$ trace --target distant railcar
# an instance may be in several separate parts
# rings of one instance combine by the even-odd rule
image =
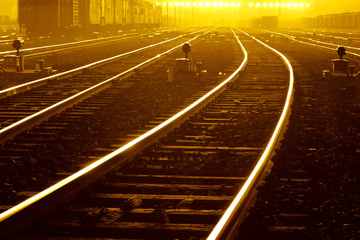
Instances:
[[[348,28],[352,28],[356,27],[355,22],[355,14],[350,14],[346,15],[346,22],[347,22],[346,24]]]
[[[263,27],[277,27],[278,25],[278,16],[262,16],[261,18],[261,22]]]
[[[22,31],[32,36],[57,35],[82,33],[94,31],[102,32],[106,32],[130,29],[139,28],[151,28],[160,26],[162,17],[161,7],[151,2],[144,0],[19,0],[19,24]]]
[[[263,28],[273,28],[278,26],[278,17],[276,16],[263,16],[259,18],[255,18],[251,20],[253,21],[251,22],[254,27]]]
[[[359,28],[360,26],[360,15],[359,11],[354,13],[348,13],[336,14],[324,15],[318,16],[314,18],[307,18],[304,22],[305,26],[309,27],[324,28]]]
[[[330,28],[331,20],[332,16],[330,15],[326,15],[323,17],[323,21],[324,27],[328,28],[329,26]]]
[[[354,27],[353,25],[354,28],[359,27],[360,27],[360,13],[355,13],[354,16]]]

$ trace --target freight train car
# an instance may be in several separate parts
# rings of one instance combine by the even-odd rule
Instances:
[[[260,18],[256,18],[252,20],[252,26],[258,28],[274,28],[278,26],[278,16],[261,16]]]
[[[359,11],[354,13],[349,13],[335,14],[316,16],[318,17],[304,19],[304,24],[306,27],[325,28],[338,28],[342,29],[346,28],[351,29],[355,29],[360,27],[360,15]]]
[[[80,34],[90,32],[112,32],[122,30],[138,28],[152,28],[160,26],[162,17],[161,7],[149,2],[145,0],[19,0],[19,24],[22,31],[31,36],[60,35]]]

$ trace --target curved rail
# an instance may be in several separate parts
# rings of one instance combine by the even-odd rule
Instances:
[[[52,208],[57,204],[71,197],[78,191],[93,182],[104,174],[121,165],[128,159],[139,152],[162,136],[164,135],[198,111],[204,106],[211,101],[220,93],[225,89],[228,83],[236,79],[247,63],[247,54],[242,63],[235,72],[230,75],[227,79],[193,103],[167,120],[140,136],[111,153],[93,163],[76,173],[68,177],[54,185],[28,199],[14,207],[0,214],[0,237],[8,235],[23,225],[29,223],[34,218],[40,215],[46,211]],[[244,48],[233,31],[233,33],[243,50]]]
[[[294,85],[294,76],[293,69],[288,59],[282,54],[254,37],[250,37],[253,39],[281,57],[286,66],[289,71],[289,86],[287,95],[283,110],[275,129],[263,153],[257,163],[255,167],[235,198],[228,208],[207,239],[209,240],[222,239],[230,239],[246,213],[247,206],[251,203],[252,197],[257,187],[261,177],[264,173],[272,156],[274,151],[278,144],[286,128],[288,119],[290,115],[291,111],[290,107],[293,99]],[[237,29],[249,37],[251,36],[239,29]]]
[[[0,130],[0,144],[11,138],[20,132],[25,130],[31,127],[42,120],[47,118],[58,112],[63,110],[68,107],[73,105],[87,97],[101,90],[111,84],[115,80],[121,80],[130,76],[140,70],[146,67],[156,61],[176,50],[182,47],[182,44],[174,47],[129,69],[89,88],[74,95],[57,103],[16,122]],[[169,40],[163,42],[155,44],[110,58],[111,60],[116,59],[120,56],[128,55],[169,41]],[[95,63],[84,66],[78,69],[82,70],[94,67],[96,64],[100,64],[109,59],[105,59]],[[192,39],[186,42],[191,42],[198,38],[198,35]],[[181,36],[171,39],[171,41],[180,38]],[[67,74],[73,70],[68,71],[62,74]],[[51,79],[55,78],[57,77],[53,75]]]

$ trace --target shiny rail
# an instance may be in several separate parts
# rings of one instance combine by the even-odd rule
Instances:
[[[347,37],[336,35],[333,34],[338,34],[340,33],[334,33],[336,32],[330,33],[332,32],[327,32],[324,30],[321,31],[320,30],[317,29],[312,31],[302,31],[290,29],[282,28],[281,30],[303,34],[313,34],[315,33],[319,35],[320,36],[329,37],[333,37],[336,39],[340,39],[346,41],[350,38],[354,40],[360,40],[360,38],[352,36],[355,34],[351,33],[346,33],[340,32],[341,35],[342,34],[348,35]],[[319,34],[319,30],[321,32]]]
[[[63,201],[69,199],[78,191],[93,182],[100,177],[123,163],[127,160],[164,135],[194,114],[211,101],[226,88],[227,84],[236,79],[244,68],[247,62],[247,54],[239,67],[225,80],[189,106],[147,132],[128,143],[111,153],[91,164],[83,169],[41,192],[8,210],[0,214],[0,237],[7,235],[19,228],[24,224],[30,223],[36,217],[47,211]],[[244,52],[244,48],[235,33],[233,33]],[[178,48],[183,45],[179,45]]]
[[[274,131],[264,151],[250,175],[222,217],[208,237],[207,240],[226,239],[231,239],[239,224],[243,219],[246,214],[247,207],[251,204],[252,198],[259,183],[267,168],[271,158],[286,128],[289,116],[290,116],[294,90],[294,74],[293,69],[288,59],[283,54],[267,45],[254,37],[239,29],[239,31],[255,40],[260,44],[281,57],[289,72],[289,86],[285,103],[281,115]]]
[[[41,121],[73,105],[95,93],[103,89],[111,84],[116,80],[121,80],[130,76],[142,69],[157,61],[162,58],[171,53],[181,48],[183,44],[180,44],[158,55],[132,67],[131,68],[89,88],[74,95],[48,107],[16,122],[0,130],[0,143],[2,143],[9,139],[13,137],[17,134],[25,130],[30,128]],[[63,73],[52,76],[51,75],[50,79],[56,79],[60,76],[64,76],[68,77],[68,74],[74,75],[74,72],[82,71],[85,69],[90,69],[108,62],[109,61],[117,60],[118,58],[136,53],[143,50],[181,38],[181,36],[175,38],[159,43],[158,43],[123,54],[103,60]],[[191,42],[197,39],[199,35],[192,39],[185,42]],[[49,78],[44,78],[33,82],[48,80]],[[210,30],[209,30],[203,34],[207,34]]]
[[[137,34],[124,34],[122,35],[107,37],[92,39],[84,40],[80,41],[72,42],[43,46],[29,48],[25,48],[20,51],[23,52],[29,52],[46,49],[49,50],[60,47],[65,47],[77,45],[90,43],[95,44],[101,44],[105,42],[99,42],[101,41],[105,41],[109,42],[111,41],[115,41],[136,35]],[[8,50],[10,51],[6,51],[0,52],[0,55],[15,54],[16,54],[17,50]],[[8,40],[8,44],[12,42],[12,40]],[[43,53],[37,53],[37,55],[41,54]],[[52,52],[54,51],[53,49]]]
[[[297,42],[308,45],[325,49],[333,51],[336,50],[336,47],[341,46],[338,44],[334,44],[318,40],[314,40],[309,38],[300,37],[306,39],[306,41],[299,40],[294,36],[286,34],[276,32],[272,31],[265,31],[267,32],[281,36],[285,37]],[[350,55],[352,55],[356,57],[360,57],[360,53],[351,52],[347,51],[346,53]],[[360,48],[353,47],[345,45],[341,45],[342,46],[346,47],[344,48],[359,50],[360,52]],[[335,47],[330,47],[324,46],[323,45],[326,45],[334,46]],[[308,41],[315,42],[315,43],[306,42]],[[320,45],[319,44],[322,44],[324,44],[322,45]],[[318,44],[314,44],[317,43],[319,43]]]
[[[72,42],[62,43],[50,45],[35,47],[21,49],[21,52],[27,53],[28,51],[29,53],[23,57],[27,58],[41,55],[52,54],[58,52],[70,50],[75,49],[81,47],[87,47],[104,44],[121,40],[123,40],[136,36],[140,36],[140,34],[138,33],[130,33],[128,34],[124,34],[115,36],[105,37],[98,38]],[[10,54],[16,54],[17,50],[11,50],[7,51],[4,51],[0,52],[0,56],[2,56]],[[13,40],[5,40],[8,42],[5,44],[9,44],[13,42]],[[30,53],[36,51],[38,51],[39,50],[45,50],[44,52]],[[147,34],[151,35],[150,33]],[[55,49],[58,48],[60,49]]]
[[[63,72],[53,75],[35,80],[19,85],[12,87],[6,89],[0,90],[0,98],[2,98],[24,91],[31,89],[32,87],[36,87],[41,85],[46,84],[47,81],[64,79],[82,73],[87,70],[89,70],[120,59],[124,57],[133,55],[145,50],[176,40],[186,35],[198,34],[210,30],[208,28],[186,34],[160,42],[153,44],[131,51],[124,53],[108,58],[88,64],[80,67]]]
[[[0,99],[5,97],[10,96],[19,92],[25,91],[33,87],[36,87],[41,85],[46,84],[47,81],[54,80],[64,79],[84,72],[84,71],[92,69],[100,66],[120,59],[124,57],[129,56],[159,45],[181,38],[183,36],[179,36],[168,40],[153,44],[131,51],[124,53],[108,58],[88,64],[80,67],[63,72],[43,78],[42,78],[29,82],[2,90],[0,90]]]

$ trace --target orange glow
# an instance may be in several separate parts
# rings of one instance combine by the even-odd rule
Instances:
[[[224,16],[234,22],[251,17],[256,17],[262,15],[278,15],[278,12],[271,10],[271,8],[282,8],[284,11],[280,11],[282,19],[299,19],[305,17],[314,17],[319,15],[332,14],[339,14],[347,12],[360,12],[360,7],[359,0],[291,0],[239,0],[235,1],[231,0],[208,0],[208,4],[203,0],[202,4],[200,4],[201,0],[196,0],[192,1],[188,0],[155,0],[157,1],[149,1],[158,7],[162,7],[163,15],[164,17],[166,14],[164,8],[177,6],[192,7],[208,7],[212,8],[216,6],[216,8],[240,7],[242,12],[238,12],[238,15],[231,16],[227,14],[221,14]],[[0,16],[10,17],[10,20],[17,26],[18,12],[17,0],[0,0]],[[204,12],[196,12],[194,16],[194,22],[205,22],[201,19],[207,19],[213,21],[218,17],[213,15],[208,17]],[[256,10],[248,11],[252,7],[263,8],[259,11]],[[287,8],[296,9],[292,14],[286,10]],[[170,17],[173,17],[173,12],[170,12]],[[199,14],[203,14],[200,18]]]

